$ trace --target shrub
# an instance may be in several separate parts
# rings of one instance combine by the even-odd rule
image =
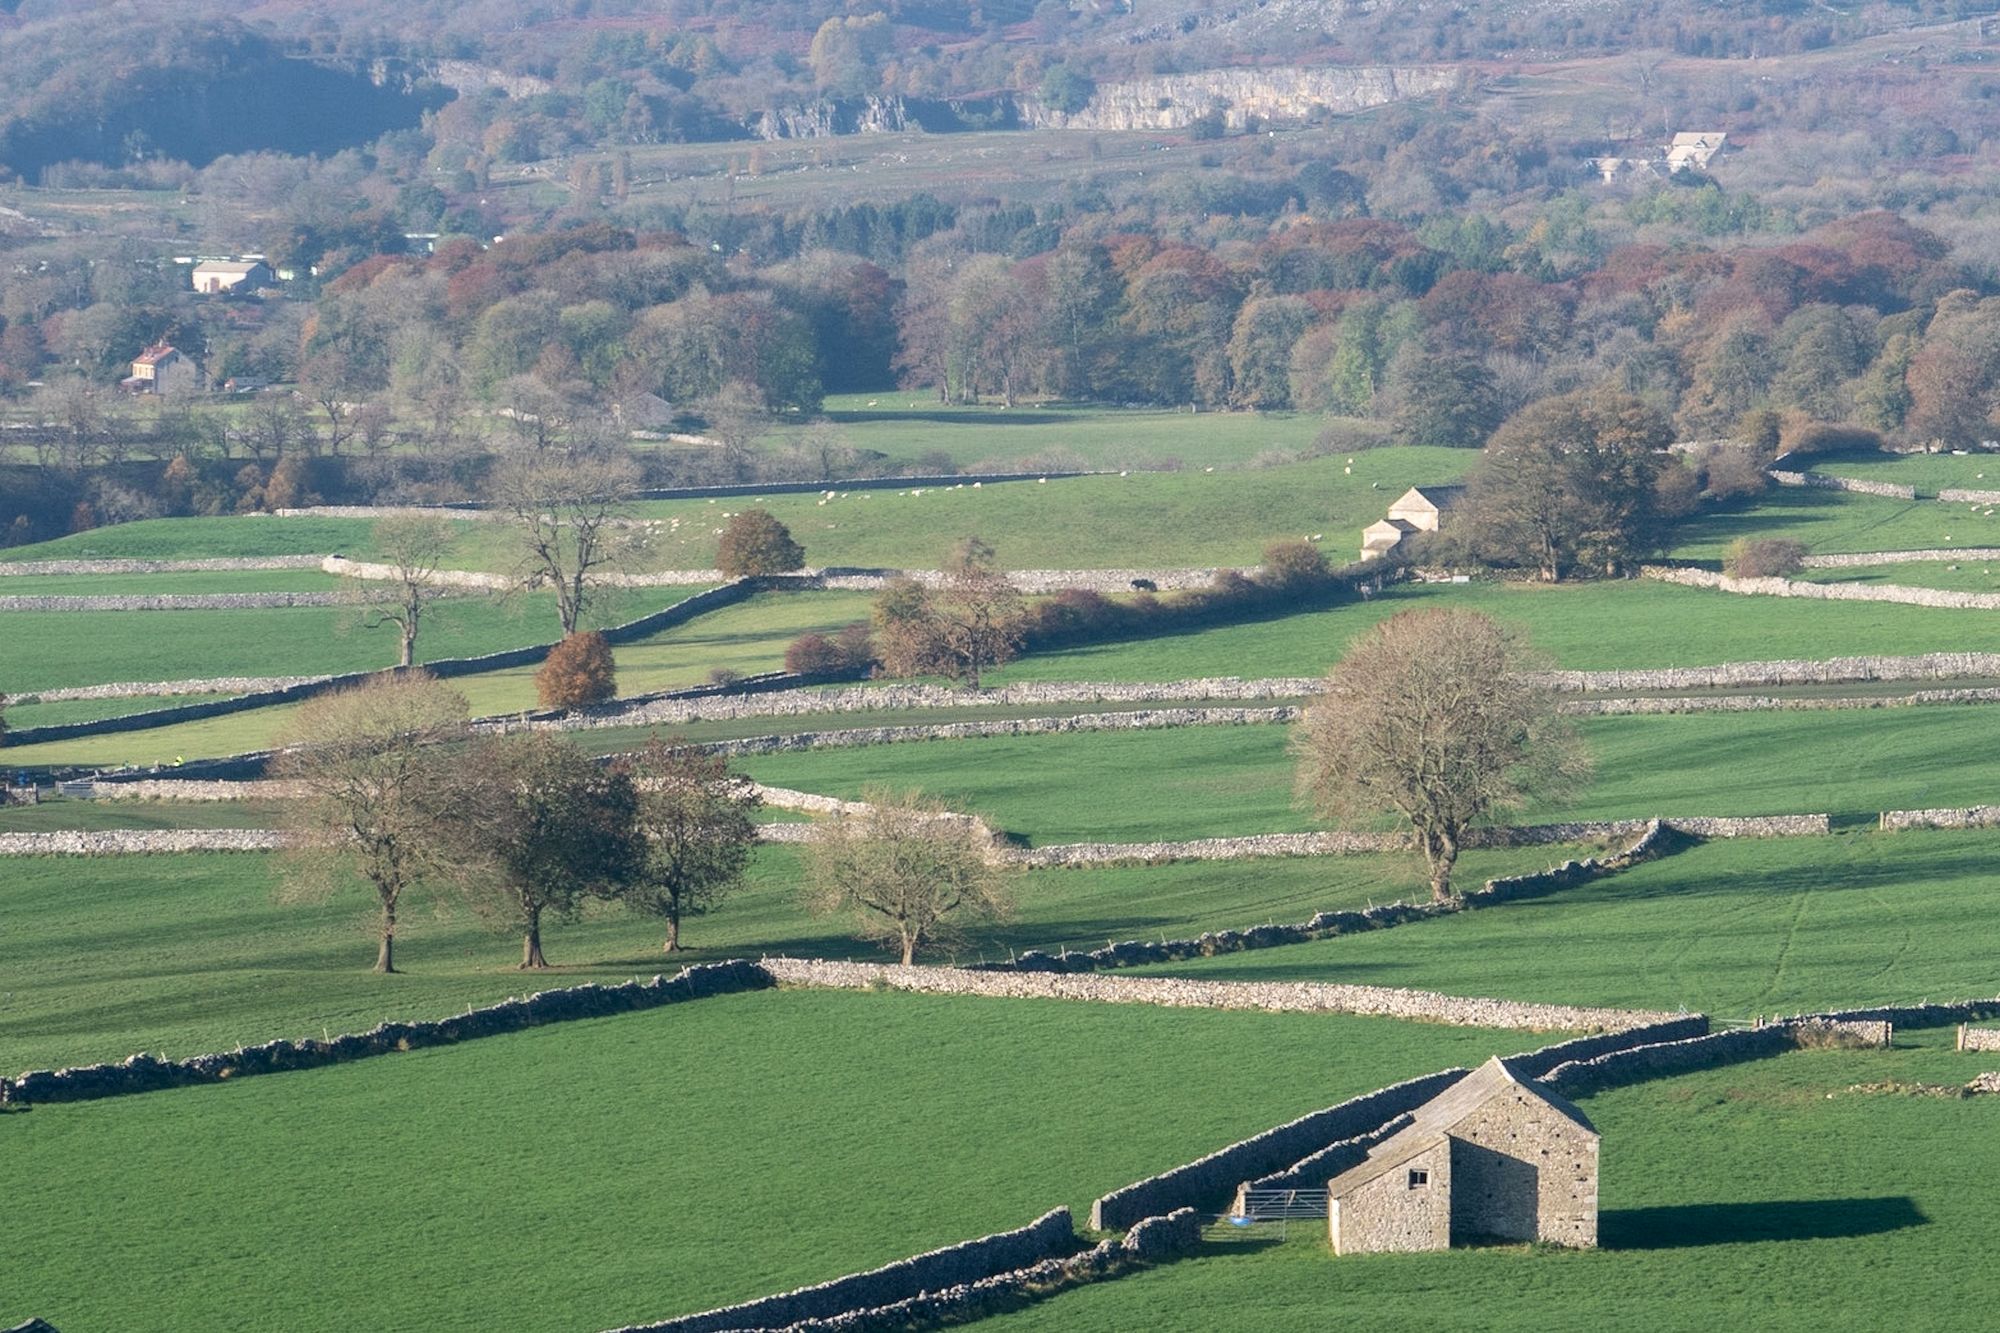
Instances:
[[[1782,538],[1751,539],[1742,537],[1729,545],[1724,556],[1725,571],[1735,577],[1746,578],[1784,576],[1797,571],[1801,565],[1807,549],[1800,541]]]
[[[803,568],[806,554],[782,523],[764,509],[752,508],[740,512],[731,518],[719,540],[716,559],[718,568],[729,577],[757,576],[789,572]]]
[[[785,669],[796,674],[818,676],[859,676],[865,674],[875,658],[868,627],[864,622],[847,626],[832,638],[814,631],[802,635],[788,646],[784,660]]]
[[[708,672],[708,680],[711,685],[725,687],[733,684],[741,679],[741,673],[731,668],[725,667],[715,667]]]
[[[543,706],[550,708],[572,709],[608,700],[615,696],[615,669],[610,643],[600,631],[570,633],[553,648],[535,677],[538,696]]]
[[[1264,551],[1259,581],[1275,589],[1295,589],[1316,586],[1325,582],[1330,571],[1324,552],[1314,543],[1304,540],[1288,540],[1270,544]]]
[[[1879,432],[1862,426],[1807,421],[1785,431],[1780,446],[1784,452],[1801,455],[1833,453],[1880,451],[1885,441]]]
[[[1705,477],[1707,494],[1718,499],[1748,498],[1760,494],[1769,483],[1763,469],[1768,457],[1756,448],[1739,446],[1719,446],[1704,452],[1700,461]]]

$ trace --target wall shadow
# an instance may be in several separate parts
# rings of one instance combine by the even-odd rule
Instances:
[[[1847,1238],[1880,1234],[1929,1224],[1929,1220],[1908,1195],[1867,1198],[1768,1201],[1749,1203],[1703,1204],[1604,1210],[1599,1219],[1600,1248],[1626,1250],[1656,1250],[1769,1241]]]

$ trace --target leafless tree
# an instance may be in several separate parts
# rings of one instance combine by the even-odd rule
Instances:
[[[990,838],[977,824],[916,793],[901,794],[871,789],[862,809],[838,813],[816,829],[807,851],[806,901],[819,913],[854,912],[860,937],[898,948],[903,965],[911,964],[919,950],[959,940],[967,920],[1004,918],[1011,910],[1008,871],[990,857]]]
[[[364,684],[314,698],[301,706],[282,738],[272,776],[298,785],[300,798],[285,803],[286,824],[294,836],[289,854],[291,891],[312,897],[324,894],[352,868],[374,889],[379,910],[378,972],[395,972],[393,950],[400,909],[407,892],[444,868],[455,802],[451,793],[455,767],[448,743],[463,736],[469,711],[464,697],[423,673],[378,677]]]
[[[506,458],[493,474],[492,499],[512,517],[521,548],[515,575],[522,590],[553,589],[563,634],[573,634],[600,593],[603,575],[631,562],[644,548],[645,529],[631,518],[627,499],[640,483],[638,469],[628,458],[576,456],[524,449]]]
[[[362,629],[372,629],[393,624],[400,630],[400,667],[411,667],[421,624],[429,607],[447,591],[437,576],[456,537],[450,520],[427,513],[382,518],[373,528],[373,545],[393,576],[379,580],[357,580],[353,594],[360,609]]]
[[[1589,774],[1589,758],[1548,688],[1523,673],[1538,663],[1504,626],[1474,611],[1409,611],[1383,622],[1361,638],[1326,678],[1324,691],[1293,734],[1300,794],[1330,821],[1394,812],[1409,822],[1429,869],[1433,899],[1444,902],[1452,895],[1450,876],[1469,829],[1481,819],[1574,790]]]

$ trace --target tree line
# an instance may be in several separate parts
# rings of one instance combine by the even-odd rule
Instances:
[[[396,971],[396,940],[414,894],[445,895],[522,942],[521,969],[547,969],[544,930],[577,917],[593,902],[613,903],[665,925],[665,951],[680,951],[684,922],[708,913],[748,882],[762,798],[716,754],[654,737],[642,751],[601,764],[553,733],[477,734],[470,727],[464,696],[419,671],[388,674],[303,704],[282,738],[270,775],[293,788],[285,808],[289,892],[300,897],[324,897],[359,879],[375,900],[376,971]],[[908,964],[918,951],[950,944],[966,922],[1005,914],[1009,881],[978,826],[912,794],[874,792],[866,805],[831,818],[807,847],[804,903],[817,914],[850,914],[861,939],[888,941]]]

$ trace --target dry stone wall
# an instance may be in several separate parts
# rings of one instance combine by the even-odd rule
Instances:
[[[226,677],[154,682],[120,682],[42,690],[20,696],[15,702],[37,701],[45,703],[137,697],[166,697],[201,694],[236,694],[280,690],[324,681],[332,678],[325,675],[280,677]]]
[[[1192,1209],[1181,1209],[1164,1216],[1145,1219],[1120,1238],[1106,1240],[1085,1251],[935,1290],[891,1304],[799,1321],[786,1327],[783,1333],[907,1333],[915,1329],[967,1322],[1019,1308],[1074,1286],[1118,1276],[1140,1264],[1158,1264],[1190,1254],[1200,1247],[1200,1219]]]
[[[839,713],[998,707],[1051,706],[1101,702],[1187,703],[1221,701],[1250,702],[1299,699],[1317,692],[1318,682],[1307,677],[1252,680],[1213,678],[1160,684],[1084,683],[1024,683],[976,691],[925,685],[882,685],[784,689],[763,694],[659,699],[615,710],[554,718],[540,725],[558,729],[643,725],[670,725],[771,716],[807,716]]]
[[[686,968],[676,975],[609,986],[590,984],[536,993],[440,1020],[404,1023],[386,1022],[366,1032],[327,1039],[282,1040],[170,1062],[140,1052],[121,1062],[54,1070],[32,1071],[0,1082],[0,1104],[75,1102],[322,1066],[401,1051],[450,1044],[552,1023],[649,1009],[708,996],[769,988],[774,982],[770,974],[754,963],[732,961]]]
[[[824,1320],[916,1298],[923,1293],[971,1283],[1068,1254],[1078,1248],[1068,1208],[1057,1208],[1021,1228],[934,1250],[862,1273],[728,1307],[620,1329],[617,1333],[734,1333],[739,1330],[783,1330],[807,1320]]]
[[[1183,1207],[1211,1210],[1232,1195],[1243,1181],[1273,1173],[1334,1142],[1370,1132],[1398,1116],[1412,1112],[1466,1076],[1467,1069],[1454,1068],[1395,1084],[1311,1113],[1225,1147],[1196,1160],[1115,1190],[1093,1201],[1090,1224],[1094,1230],[1126,1229],[1143,1219]]]
[[[1904,695],[1813,698],[1761,696],[1685,697],[1648,697],[1565,701],[1560,710],[1566,715],[1587,716],[1671,715],[1716,712],[1797,711],[1849,711],[1960,704],[1973,704],[2000,701],[2000,687],[1974,687],[1970,688],[1919,690]]]
[[[942,995],[1060,1000],[1275,1012],[1337,1013],[1400,1018],[1457,1025],[1542,1030],[1618,1030],[1663,1021],[1674,1016],[1647,1012],[1450,996],[1423,991],[1382,987],[1299,982],[1253,983],[1146,977],[1136,978],[914,966],[769,957],[760,963],[780,984],[835,989],[891,989]]]
[[[1957,829],[1993,827],[2000,824],[2000,806],[1975,806],[1977,807],[1891,811],[1881,812],[1878,826],[1885,831],[1900,831],[1914,829]]]
[[[115,612],[267,609],[339,606],[347,600],[339,592],[249,592],[245,593],[117,595],[46,595],[0,596],[0,612]]]
[[[184,572],[260,571],[313,569],[321,566],[322,557],[311,555],[292,556],[171,560],[117,559],[21,561],[0,561],[0,577],[16,576],[179,573]]]
[[[1190,726],[1280,724],[1295,720],[1300,710],[1292,706],[1267,709],[1221,708],[1152,709],[1046,718],[1009,719],[811,731],[705,743],[697,748],[722,755],[735,756],[830,748],[841,748],[920,741],[1167,728]]]
[[[1942,488],[1937,492],[1936,499],[1948,503],[1966,503],[1976,505],[1991,505],[2000,504],[2000,491],[1959,488]]]
[[[1800,562],[1803,568],[1852,568],[1904,563],[1955,561],[1978,562],[2000,560],[2000,548],[1926,548],[1917,550],[1818,554],[1804,556]],[[2000,493],[1991,493],[1999,500]]]
[[[1860,656],[1815,660],[1793,659],[1729,663],[1698,667],[1596,671],[1549,671],[1536,675],[1556,689],[1571,692],[1613,693],[1618,692],[1833,684],[1872,681],[1937,680],[2000,676],[2000,654],[1963,652],[1897,656]]]
[[[1990,1051],[2000,1051],[2000,1029],[1986,1028],[1975,1028],[1961,1024],[1958,1031],[1957,1049],[1961,1051],[1985,1052]]]
[[[1508,1057],[1508,1062],[1521,1076],[1537,1080],[1561,1065],[1639,1046],[1703,1036],[1710,1030],[1707,1016],[1695,1014],[1611,1033],[1589,1035],[1560,1042],[1532,1052]],[[1364,1160],[1369,1150],[1410,1122],[1408,1115],[1400,1115],[1387,1122],[1308,1153],[1284,1169],[1239,1185],[1238,1200],[1246,1190],[1322,1189],[1328,1180]]]
[[[98,856],[200,852],[268,852],[282,846],[282,835],[274,830],[235,829],[175,830],[148,830],[61,831],[28,833],[20,832],[0,833],[0,856]]]
[[[1828,489],[1891,498],[1910,500],[1916,499],[1915,487],[1907,485],[1841,477],[1820,473],[1772,469],[1767,473],[1773,481],[1782,486]]]
[[[1640,576],[1683,586],[1719,589],[1729,593],[1828,600],[1894,603],[1938,608],[1987,610],[2000,609],[2000,594],[1963,592],[1907,586],[1819,583],[1781,578],[1737,578],[1707,570],[1683,567],[1643,566]]]

